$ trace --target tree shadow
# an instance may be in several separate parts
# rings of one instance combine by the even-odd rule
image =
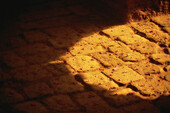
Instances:
[[[142,110],[146,111],[146,113],[152,111],[152,109],[143,107],[141,109],[139,106],[147,105],[154,108],[153,104],[159,107],[163,112],[167,111],[168,107],[166,104],[169,97],[162,97],[152,101],[142,99],[134,95],[129,93],[126,95],[121,95],[111,94],[116,91],[108,91],[100,86],[96,86],[92,84],[89,86],[74,76],[80,73],[74,69],[67,63],[67,58],[77,56],[69,53],[70,48],[81,41],[83,37],[87,37],[102,30],[111,26],[126,24],[128,17],[128,11],[125,0],[119,0],[114,7],[109,7],[106,2],[94,0],[95,1],[88,0],[74,1],[60,0],[51,2],[46,2],[39,5],[30,6],[31,9],[28,8],[26,14],[18,13],[13,15],[21,17],[12,23],[6,22],[3,28],[5,29],[2,34],[1,42],[0,63],[0,82],[0,110],[4,111],[8,113],[29,112],[34,111],[34,105],[25,103],[34,101],[39,102],[43,105],[46,106],[50,113],[53,112],[67,112],[60,108],[55,109],[49,106],[56,103],[49,103],[45,99],[55,96],[62,95],[66,95],[80,107],[78,110],[70,108],[68,111],[76,112],[80,111],[85,112],[92,112],[93,106],[92,108],[88,108],[78,100],[76,100],[77,96],[73,96],[86,92],[93,92],[95,96],[97,96],[108,102],[112,107],[119,109],[123,108],[126,112],[134,112]],[[106,105],[100,105],[97,107],[101,107],[101,112],[106,112]],[[70,106],[67,102],[64,104],[56,104],[57,106]],[[104,92],[112,95],[108,97],[103,96]],[[96,91],[91,87],[96,87],[103,92]],[[35,112],[43,112],[37,108]],[[68,10],[63,10],[64,7]],[[141,102],[143,104],[137,104]],[[32,106],[30,108],[26,106]],[[112,110],[107,112],[113,112]]]

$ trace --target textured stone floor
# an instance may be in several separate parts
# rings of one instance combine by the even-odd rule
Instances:
[[[74,2],[74,3],[68,1],[63,3],[59,0],[58,2],[48,3],[34,7],[26,13],[21,15],[5,24],[5,28],[1,34],[0,47],[0,113],[88,113],[163,113],[168,112],[169,108],[170,100],[169,96],[170,92],[170,34],[169,28],[170,16],[168,15],[158,16],[153,18],[149,21],[141,21],[118,25],[116,14],[115,18],[101,10],[99,5],[89,7],[89,3]]]

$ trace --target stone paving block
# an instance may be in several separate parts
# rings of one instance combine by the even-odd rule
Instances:
[[[31,64],[43,63],[47,63],[53,60],[58,58],[62,53],[61,52],[56,50],[53,48],[41,43],[36,43],[36,44],[25,46],[21,48],[16,49],[15,52],[19,55],[23,57]]]
[[[107,100],[109,103],[118,107],[125,105],[132,104],[141,100],[140,98],[136,96],[134,91],[132,89],[128,88],[123,88],[125,89],[120,89],[116,91],[110,92],[112,91],[109,91],[105,92],[104,96],[108,99]]]
[[[47,113],[48,111],[42,104],[36,101],[26,101],[28,102],[21,103],[14,105],[14,107],[17,111],[27,113]]]
[[[79,41],[74,45],[85,45],[89,44],[94,45],[92,44],[97,44],[107,41],[109,41],[109,37],[108,39],[107,37],[103,35],[103,36],[98,33],[93,33],[93,34],[86,36],[81,36],[83,37],[79,40],[81,41]]]
[[[92,87],[92,89],[99,91],[109,90],[111,89],[115,89],[119,87],[115,82],[111,80],[99,71],[96,71],[92,72],[82,73],[78,74],[78,78],[79,77],[87,84],[91,87]]]
[[[27,64],[27,62],[22,58],[15,54],[15,53],[11,51],[7,51],[2,53],[1,52],[0,56],[3,63],[4,63],[8,66],[12,68],[20,67],[28,65]]]
[[[170,82],[170,71],[169,71],[165,73],[165,79]]]
[[[74,73],[74,70],[68,65],[64,63],[52,63],[48,65],[45,65],[45,68],[49,71],[55,75],[60,75],[65,74]]]
[[[141,93],[142,94],[152,96],[167,95],[169,94],[170,90],[170,83],[166,81],[161,79],[158,77],[154,75],[150,76],[145,77],[145,79],[141,79],[141,80],[131,82],[131,86],[132,85],[138,89]]]
[[[57,95],[45,98],[42,100],[44,104],[45,103],[52,111],[57,112],[57,111],[60,112],[75,111],[79,111],[82,109],[77,105],[76,105],[68,95],[64,95],[60,94],[61,95]]]
[[[116,55],[118,57],[125,61],[129,61],[134,62],[139,61],[145,59],[145,57],[141,54],[130,49],[129,47],[122,43],[119,43],[115,44],[109,47],[109,51]]]
[[[45,30],[45,32],[46,32],[53,37],[49,39],[49,42],[56,48],[61,48],[66,47],[64,48],[72,46],[82,37],[76,32],[78,31],[75,31],[72,27],[68,26],[63,26],[65,27],[50,28]]]
[[[94,59],[92,57],[83,55],[77,55],[79,56],[71,57],[65,61],[71,66],[71,67],[78,71],[85,71],[99,69],[100,67],[99,63]]]
[[[163,28],[162,29],[166,31],[170,34],[170,20],[169,22],[170,18],[169,20],[169,15],[159,15],[161,16],[152,17],[152,21],[162,26]]]
[[[44,30],[45,32],[52,36],[56,37],[57,38],[62,38],[60,39],[65,38],[72,37],[70,38],[74,37],[73,38],[76,36],[78,36],[78,35],[77,31],[70,26],[66,25],[67,26],[56,27],[48,28]]]
[[[57,76],[53,78],[52,79],[50,82],[52,86],[57,93],[70,93],[84,90],[84,88],[80,83],[76,81],[73,75],[60,75],[62,76]]]
[[[33,66],[24,67],[11,70],[10,72],[13,77],[18,80],[27,81],[32,81],[41,79],[45,77],[50,77],[53,75],[41,66],[39,65],[31,65]]]
[[[127,106],[121,108],[126,112],[131,113],[152,113],[150,112],[155,113],[161,113],[159,109],[157,108],[152,104],[148,102],[142,102],[134,104]]]
[[[28,61],[30,65],[40,64],[47,63],[53,60],[55,58],[49,58],[52,57],[47,55],[49,54],[42,53],[38,54],[37,54],[30,56],[23,57],[26,58],[24,59]]]
[[[123,42],[127,44],[127,45],[133,49],[134,49],[140,52],[140,53],[144,53],[145,55],[145,53],[149,54],[152,53],[156,53],[160,51],[161,49],[158,45],[154,43],[149,41],[143,37],[142,37],[139,35],[138,35],[134,34],[136,35],[123,36],[119,36],[118,39]]]
[[[146,41],[147,42],[135,43],[129,46],[131,47],[131,48],[141,53],[145,54],[149,54],[160,53],[161,51],[160,45],[159,47],[157,44],[156,44],[152,42]]]
[[[168,31],[169,36],[170,34],[170,26],[167,26],[163,28],[167,33]]]
[[[131,24],[132,26],[140,32],[144,33],[149,40],[153,40],[159,43],[160,44],[162,44],[168,46],[170,41],[170,37],[166,32],[165,34],[162,30],[161,32],[160,29],[158,26],[151,22],[135,22]]]
[[[42,43],[35,43],[37,44],[32,44],[25,46],[21,48],[19,48],[15,50],[17,54],[19,54],[21,56],[27,56],[36,54],[41,53],[47,53],[51,55],[54,54],[55,51],[56,50]]]
[[[149,57],[156,61],[162,64],[169,63],[170,61],[170,55],[164,54],[153,54]]]
[[[15,90],[11,88],[9,88],[3,87],[5,88],[1,88],[0,91],[0,101],[3,103],[12,104],[16,103],[20,101],[23,101],[24,99],[24,98],[20,93]]]
[[[161,71],[161,67],[159,67],[159,66],[149,62],[145,61],[141,61],[141,62],[132,63],[128,65],[128,66],[134,70],[135,71],[141,74],[141,75],[156,74],[160,73]]]
[[[130,45],[136,43],[142,43],[148,41],[148,40],[143,37],[139,36],[141,35],[134,34],[132,35],[128,35],[118,36],[117,39],[123,42],[128,45]]]
[[[60,54],[59,59],[66,61],[68,58],[72,57],[72,54],[69,52],[65,50],[62,52],[61,50],[62,54]],[[64,54],[63,55],[63,53],[64,53]]]
[[[170,65],[169,65],[165,67],[167,71],[170,71]]]
[[[47,41],[47,39],[50,37],[48,35],[40,31],[36,30],[32,31],[28,31],[24,32],[24,38],[30,43],[42,42]]]
[[[114,68],[106,69],[103,71],[104,73],[105,74],[116,81],[120,83],[125,84],[129,83],[133,81],[139,80],[144,78],[143,76],[134,71],[130,68],[129,68],[126,66],[122,66]]]
[[[105,47],[106,48],[114,44],[115,43],[112,39],[107,37],[103,35],[97,34],[99,33],[95,33],[93,34],[88,36],[82,37],[80,41],[79,41],[74,45],[82,45],[83,46],[84,45],[85,46],[89,44],[90,45],[101,45]]]
[[[170,16],[169,18],[170,15],[159,15],[161,16],[152,17],[152,21],[154,21],[156,23],[161,25],[162,26],[170,26]]]
[[[53,94],[53,90],[45,83],[39,82],[41,83],[37,83],[29,84],[29,85],[24,87],[24,91],[26,95],[30,98],[32,98],[44,96],[49,94]]]
[[[170,53],[170,48],[167,48],[167,51],[169,55]]]
[[[74,97],[75,99],[78,103],[86,108],[86,112],[90,112],[88,113],[93,112],[103,113],[106,112],[108,113],[111,112],[109,113],[113,112],[118,113],[118,112],[122,113],[124,112],[119,109],[116,109],[109,106],[106,102],[93,92],[83,92],[81,93],[75,94]]]
[[[95,24],[86,22],[87,23],[81,22],[77,22],[72,25],[77,32],[83,36],[89,36],[89,34],[95,33],[99,31],[100,30]]]
[[[115,56],[114,54],[106,52],[107,53],[97,52],[99,53],[94,53],[90,55],[96,59],[105,66],[110,67],[111,66],[115,67],[118,66],[122,66],[124,63],[122,60],[116,57]]]
[[[131,35],[135,34],[134,33],[134,32],[129,26],[125,25],[120,25],[118,26],[114,26],[103,30],[104,33],[108,35],[112,38],[114,39],[118,36]]]
[[[54,45],[53,46],[53,47],[58,48],[67,48],[72,46],[77,42],[79,38],[77,36],[77,38],[73,36],[75,38],[69,37],[61,38],[63,37],[59,38],[61,37],[57,38],[52,38],[48,40],[50,44]],[[69,35],[68,34],[68,36],[69,36]]]
[[[69,48],[69,51],[72,52],[70,53],[74,55],[83,54],[88,54],[98,52],[102,52],[106,50],[100,45],[76,45],[74,46]]]

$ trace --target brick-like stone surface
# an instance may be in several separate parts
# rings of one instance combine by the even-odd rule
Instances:
[[[135,103],[141,100],[143,99],[141,99],[136,95],[135,94],[135,93],[132,89],[128,88],[124,88],[126,89],[120,89],[114,92],[111,92],[107,91],[104,95],[108,102],[114,105],[115,106],[119,107],[121,106]]]
[[[126,84],[131,82],[134,81],[139,80],[145,78],[143,76],[134,71],[130,68],[129,68],[126,66],[122,66],[114,68],[106,69],[103,71],[106,75],[115,80],[118,82],[123,83],[121,84]]]
[[[140,43],[148,41],[148,40],[143,37],[140,36],[136,34],[132,34],[134,35],[128,35],[118,36],[117,39],[118,39],[126,44],[131,45],[136,43]]]
[[[99,30],[99,28],[93,23],[86,22],[88,23],[86,23],[82,22],[78,22],[72,25],[75,29],[77,32],[83,36],[89,36],[89,33],[93,33],[91,34],[98,32]]]
[[[21,104],[17,104],[13,107],[18,111],[20,112],[33,113],[46,113],[49,111],[44,107],[46,106],[44,106],[40,103],[36,101],[27,101],[29,102],[19,103]]]
[[[170,23],[169,19],[169,15],[159,15],[161,16],[152,17],[152,21],[153,21],[158,24],[162,26],[164,30],[170,34],[170,24],[168,23]]]
[[[84,93],[79,93],[75,95],[74,96],[75,100],[77,100],[79,104],[85,107],[87,112],[102,112],[100,113],[105,112],[118,112],[123,113],[122,111],[114,108],[112,108],[102,99],[94,93],[92,92],[82,92]]]
[[[37,65],[31,65],[33,66],[23,67],[11,70],[11,72],[12,76],[18,80],[28,81],[32,81],[41,79],[45,77],[49,77],[53,75],[52,74],[46,70],[41,66]]]
[[[169,81],[170,81],[170,65],[169,65],[165,67],[166,71],[167,72],[163,75],[165,75],[165,79]]]
[[[76,45],[70,48],[69,49],[71,53],[71,54],[75,55],[84,54],[88,54],[96,52],[104,52],[105,51],[103,47],[100,45],[94,45],[96,46],[92,45]]]
[[[156,44],[152,42],[146,41],[144,42],[139,43],[135,43],[129,46],[132,47],[130,48],[137,50],[135,51],[139,51],[141,53],[145,54],[149,54],[160,53],[161,52],[161,48]]]
[[[50,82],[52,86],[57,93],[70,93],[84,90],[84,88],[80,83],[76,81],[73,75],[60,75],[62,76],[57,76],[53,78],[52,79]]]
[[[24,11],[17,14],[16,19],[4,20],[0,35],[0,105],[1,103],[0,112],[21,113],[59,113],[57,112],[70,113],[120,113],[124,112],[131,113],[138,113],[143,112],[148,113],[152,112],[157,113],[169,110],[168,96],[170,91],[169,86],[170,77],[169,60],[170,47],[169,24],[169,15],[161,15],[157,17],[153,17],[151,21],[145,20],[146,21],[130,22],[124,25],[117,23],[121,19],[125,20],[124,16],[130,16],[123,13],[126,8],[134,9],[134,5],[142,6],[151,5],[151,0],[142,0],[147,2],[145,3],[135,0],[129,0],[127,7],[124,6],[123,0],[115,0],[115,4],[109,0],[102,0],[96,2],[88,0],[64,0],[48,1],[40,0],[36,1],[30,0],[28,7],[24,7]],[[139,18],[150,18],[150,12],[144,12],[140,9],[134,11],[136,15],[131,15]],[[163,96],[166,100],[161,100]]]
[[[109,47],[109,51],[110,51],[118,57],[125,61],[134,61],[132,62],[139,61],[145,59],[145,57],[141,54],[130,49],[129,47],[122,43],[119,43],[115,44]]]
[[[98,62],[96,60],[89,56],[81,55],[77,55],[79,56],[72,57],[68,59],[67,58],[67,63],[72,66],[75,70],[79,71],[83,71],[94,70],[100,68],[100,66]]]
[[[50,37],[48,35],[44,33],[37,30],[37,32],[35,29],[34,31],[30,31],[24,32],[24,38],[30,43],[42,42],[47,41],[47,39]]]
[[[2,103],[11,104],[16,103],[20,101],[23,101],[24,99],[24,98],[20,93],[15,90],[11,88],[1,88],[0,91],[0,100]]]
[[[135,71],[141,74],[141,75],[156,74],[160,73],[161,69],[162,68],[157,65],[153,64],[148,61],[142,61],[140,62],[128,64],[130,65],[127,65]]]
[[[118,39],[126,44],[131,48],[135,50],[141,52],[139,53],[149,54],[153,53],[157,53],[161,51],[161,49],[158,45],[154,43],[149,41],[143,37],[139,36],[141,35],[133,34],[135,35],[131,35],[119,36]],[[153,49],[150,49],[151,48]]]
[[[165,26],[163,29],[170,34],[170,27],[169,26]]]
[[[7,51],[9,52],[5,52],[0,55],[2,62],[3,62],[8,66],[12,68],[20,67],[28,65],[27,64],[27,62],[22,58],[17,55],[13,52],[11,51]]]
[[[152,21],[153,21],[161,25],[162,26],[170,26],[170,24],[169,15],[159,15],[161,16],[152,17]]]
[[[144,79],[139,80],[137,81],[133,81],[131,84],[134,86],[143,94],[154,96],[163,95],[169,95],[170,85],[168,81],[163,80],[156,76],[149,76]]]
[[[74,69],[73,69],[68,65],[62,62],[60,63],[55,63],[55,60],[54,63],[52,63],[48,65],[43,66],[45,67],[45,68],[56,76],[60,75],[67,74],[75,72]]]
[[[75,44],[76,45],[83,45],[81,46],[88,45],[102,45],[106,48],[113,44],[114,42],[112,39],[107,37],[108,36],[101,35],[98,33],[94,33],[94,34],[86,36],[81,38],[82,39]]]
[[[50,88],[47,84],[43,83],[35,83],[31,84],[27,85],[29,86],[24,87],[25,94],[30,98],[32,98],[44,96],[49,94],[53,94],[53,89]]]
[[[121,108],[126,112],[135,113],[143,111],[141,112],[145,113],[150,113],[148,112],[157,113],[161,113],[159,109],[157,108],[152,104],[148,102],[142,102],[138,103]]]
[[[75,30],[70,26],[63,26],[61,27],[54,27],[46,29],[45,28],[45,32],[46,32],[55,38],[59,40],[60,38],[62,41],[62,37],[63,39],[64,37],[63,42],[65,38],[70,38],[68,37],[73,38],[77,38],[78,37],[77,31]],[[77,37],[75,37],[76,35]]]
[[[119,26],[111,27],[102,31],[107,34],[112,38],[114,39],[118,36],[127,35],[133,35],[134,33],[134,32],[129,26],[125,25],[121,25]]]
[[[146,36],[146,38],[150,39],[148,40],[153,40],[161,44],[168,46],[170,41],[170,36],[162,31],[160,31],[160,28],[158,26],[151,22],[135,22],[137,23],[132,23],[131,25],[140,32],[145,34]]]
[[[99,91],[114,89],[119,87],[115,82],[111,80],[99,71],[94,71],[96,72],[92,72],[82,73],[78,75],[83,81],[91,87],[92,87],[92,89]]]
[[[170,82],[170,71],[168,71],[165,75],[165,79]]]
[[[31,64],[43,63],[47,63],[51,61],[52,60],[57,59],[62,53],[61,54],[59,50],[59,52],[53,48],[46,45],[42,43],[37,43],[35,44],[26,46],[15,50],[17,54],[19,54],[21,56]]]
[[[113,66],[114,67],[118,66],[122,66],[124,63],[122,60],[116,57],[115,56],[114,54],[106,52],[107,53],[97,52],[99,53],[95,53],[91,54],[92,56],[93,57],[99,61],[101,62],[99,63],[101,63],[105,66],[107,67],[108,65],[108,67]]]
[[[77,31],[75,31],[72,27],[66,26],[63,27],[51,28],[45,30],[45,32],[46,32],[52,36],[49,40],[49,44],[50,43],[56,48],[64,48],[68,47],[67,48],[74,45],[78,40],[79,42],[79,39],[81,35],[78,34]]]
[[[154,60],[162,64],[167,63],[169,63],[170,61],[170,55],[164,54],[152,54],[150,57]]]
[[[55,112],[57,111],[62,112],[77,111],[81,110],[81,108],[73,102],[71,98],[67,95],[65,95],[59,94],[61,95],[57,95],[45,98],[42,100],[44,104],[45,103],[47,106],[48,107],[53,111]]]

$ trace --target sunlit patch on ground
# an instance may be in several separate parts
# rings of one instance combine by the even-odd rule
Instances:
[[[5,31],[0,46],[0,112],[9,113],[17,112],[36,113],[56,113],[60,112],[79,113],[92,113],[96,112],[103,113],[123,113],[127,112],[134,113],[146,112],[159,113],[165,110],[169,109],[170,81],[170,52],[169,19],[169,15],[158,16],[146,21],[132,22],[119,25],[116,18],[110,18],[114,15],[108,13],[102,12],[101,8],[102,4],[97,4],[94,8],[89,6],[89,3],[85,4],[79,3],[78,1],[74,4],[68,0],[64,6],[62,1],[56,1],[56,2],[45,4],[38,7],[33,7],[32,10],[37,9],[36,11],[21,15],[18,20],[12,22],[17,25],[10,28],[11,31]],[[110,26],[108,23],[112,23]],[[111,22],[116,21],[115,23]]]

